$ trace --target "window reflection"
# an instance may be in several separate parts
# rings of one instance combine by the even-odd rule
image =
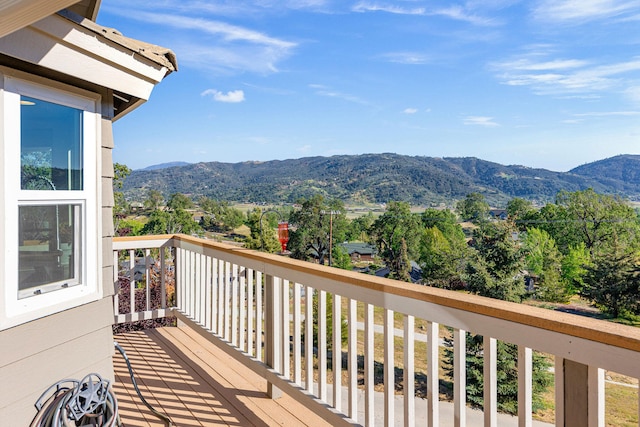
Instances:
[[[43,289],[33,292],[33,288],[39,287],[46,284],[55,284],[55,288],[70,286],[77,284],[78,279],[76,269],[78,264],[76,259],[78,238],[77,225],[80,205],[58,204],[57,205],[19,206],[19,289],[21,297],[33,295],[43,291]]]
[[[33,98],[21,96],[21,189],[26,190],[82,190],[83,186],[82,177],[82,110],[77,109]]]

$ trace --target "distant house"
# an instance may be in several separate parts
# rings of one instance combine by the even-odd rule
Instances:
[[[420,283],[422,279],[422,270],[416,262],[412,261],[410,263],[411,266],[410,275],[412,283]],[[376,270],[375,275],[379,277],[388,277],[391,270],[387,267],[383,267],[382,269]]]
[[[503,209],[492,209],[490,210],[489,211],[489,215],[493,218],[495,219],[506,220],[508,217],[507,211]]]
[[[369,244],[356,242],[357,243],[343,243],[339,245],[346,250],[350,257],[352,262],[373,262],[375,256],[377,252],[375,247]]]

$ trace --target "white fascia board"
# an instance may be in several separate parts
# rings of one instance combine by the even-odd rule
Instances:
[[[51,15],[36,23],[0,39],[0,52],[10,56],[60,72],[104,87],[123,92],[147,101],[155,85],[161,81],[167,72],[167,68],[149,60],[74,23],[57,15]]]
[[[42,19],[58,11],[68,7],[78,2],[80,0],[49,0],[45,1],[39,0],[0,0],[0,37],[2,37]]]

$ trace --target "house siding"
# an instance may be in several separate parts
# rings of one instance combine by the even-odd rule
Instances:
[[[4,385],[0,390],[0,424],[4,426],[28,426],[36,414],[35,402],[48,387],[60,380],[71,378],[80,380],[89,373],[96,373],[112,382],[114,376],[112,363],[113,347],[112,329],[113,315],[112,295],[114,291],[112,246],[113,228],[111,217],[113,202],[112,182],[113,174],[112,157],[113,138],[110,107],[103,105],[103,118],[101,122],[101,147],[98,160],[102,203],[99,213],[101,220],[101,264],[95,280],[102,280],[103,296],[100,300],[29,322],[0,332],[0,384]]]

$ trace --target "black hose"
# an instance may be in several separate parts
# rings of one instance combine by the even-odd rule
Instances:
[[[172,420],[166,415],[161,413],[156,410],[149,404],[141,393],[134,377],[134,373],[130,362],[123,348],[114,340],[114,345],[117,350],[121,353],[126,362],[132,383],[136,392],[140,399],[145,405],[156,417],[160,419],[164,422],[166,427],[173,427],[174,425]]]

